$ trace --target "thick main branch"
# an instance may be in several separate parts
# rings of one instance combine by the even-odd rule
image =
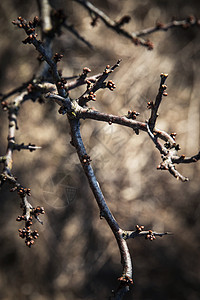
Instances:
[[[80,125],[79,120],[75,119],[71,120],[69,118],[70,128],[71,126],[72,143],[75,147],[84,171],[88,179],[89,184],[92,191],[94,195],[100,210],[100,215],[105,218],[111,229],[114,234],[118,244],[121,256],[121,260],[123,267],[123,276],[130,278],[130,282],[132,279],[132,267],[131,260],[128,248],[126,241],[121,236],[122,231],[114,217],[110,211],[107,205],[99,184],[96,178],[93,170],[90,164],[90,159],[87,154],[81,137],[80,130]]]

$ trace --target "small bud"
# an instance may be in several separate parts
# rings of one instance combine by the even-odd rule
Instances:
[[[156,28],[158,28],[159,29],[164,27],[164,24],[160,22],[157,22],[156,24]]]
[[[116,22],[117,27],[120,27],[124,25],[125,24],[126,24],[130,22],[131,18],[129,15],[127,15],[123,16],[118,22]]]
[[[168,74],[164,73],[166,74],[162,73],[160,75],[161,78],[167,78],[168,76]]]
[[[153,50],[154,46],[152,42],[148,41],[147,40],[146,44],[148,48],[148,50]]]
[[[63,57],[63,55],[58,53],[55,53],[54,57],[53,58],[55,62],[56,63],[60,61]]]
[[[83,73],[86,74],[90,73],[91,71],[92,70],[87,67],[84,67],[83,69]]]
[[[91,23],[90,22],[91,26],[95,27],[97,24],[97,22],[99,18],[100,17],[97,16],[93,17]]]
[[[154,105],[153,102],[154,101],[151,101],[147,102],[147,107],[148,109],[152,109]]]
[[[171,133],[170,135],[174,140],[177,134],[174,132],[175,133]]]

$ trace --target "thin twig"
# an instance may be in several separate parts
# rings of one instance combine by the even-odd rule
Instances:
[[[25,89],[26,89],[29,84],[33,82],[31,81],[34,79],[32,79],[30,80],[25,83],[24,83],[19,87],[14,89],[8,93],[2,95],[1,97],[1,101],[3,101],[15,94],[21,92]]]
[[[136,230],[132,231],[123,231],[122,235],[125,240],[132,238],[133,239],[137,237],[144,237],[149,240],[152,241],[157,237],[161,237],[165,235],[170,235],[173,233],[167,232],[163,232],[159,233],[155,231],[151,230],[144,230],[144,226],[142,226],[136,225]]]
[[[169,29],[177,27],[182,27],[180,28],[186,29],[190,27],[191,26],[197,25],[198,27],[200,24],[200,20],[195,18],[194,16],[189,16],[189,17],[183,20],[177,21],[179,20],[174,20],[166,24],[160,23],[162,22],[157,22],[155,26],[150,28],[145,29],[135,32],[136,36],[139,37],[154,33],[154,32],[159,31],[166,31]]]
[[[30,152],[34,151],[38,149],[42,149],[41,148],[40,146],[37,146],[33,144],[29,143],[28,145],[24,145],[24,143],[20,144],[15,144],[13,150],[19,150],[17,151],[24,150],[29,150]]]
[[[172,156],[172,163],[176,163],[177,164],[183,163],[184,164],[198,162],[196,161],[200,160],[200,151],[198,154],[190,157],[185,157],[185,155],[181,155],[180,157],[178,156]]]
[[[149,126],[151,132],[153,132],[154,128],[158,115],[158,109],[161,103],[162,99],[162,97],[167,87],[165,84],[164,84],[168,76],[168,74],[163,74],[163,72],[160,76],[161,78],[160,85],[158,93],[156,97],[155,103],[152,102],[148,103],[151,110],[151,115],[148,122]],[[165,95],[167,95],[166,92]]]

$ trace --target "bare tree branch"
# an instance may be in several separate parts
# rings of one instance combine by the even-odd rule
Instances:
[[[136,45],[140,45],[146,47],[147,47],[148,50],[152,50],[154,47],[152,42],[151,41],[142,39],[141,37],[151,34],[157,31],[167,31],[167,30],[172,28],[179,27],[186,29],[190,27],[195,25],[199,26],[200,24],[200,20],[195,18],[194,16],[190,16],[185,19],[180,21],[174,20],[173,21],[166,24],[160,23],[162,22],[157,22],[155,26],[150,28],[145,29],[135,32],[129,32],[126,30],[122,28],[122,26],[130,21],[130,16],[123,16],[118,22],[113,20],[102,11],[87,0],[73,0],[83,6],[86,10],[87,9],[91,16],[95,16],[94,20],[94,24],[96,24],[97,17],[98,18],[100,18],[108,28],[110,28],[119,34],[120,34],[129,39]]]
[[[103,12],[99,9],[94,6],[93,4],[88,1],[82,0],[73,0],[80,4],[88,10],[90,14],[94,14],[95,16],[100,18],[104,23],[105,25],[113,30],[129,39],[136,45],[140,45],[148,48],[148,50],[152,50],[153,48],[153,44],[149,41],[147,41],[141,38],[137,37],[137,36],[134,32],[132,33],[129,32],[122,28],[121,29],[122,24],[119,24],[122,22],[116,22],[111,19]]]
[[[17,115],[21,105],[28,99],[36,100],[40,96],[54,101],[60,106],[59,113],[67,115],[71,131],[71,143],[75,148],[81,164],[100,211],[100,217],[105,219],[114,235],[117,242],[121,258],[122,269],[122,274],[119,279],[120,283],[119,287],[114,295],[114,299],[122,299],[125,295],[133,282],[132,275],[132,263],[127,243],[128,239],[142,236],[152,241],[158,236],[160,237],[171,234],[168,232],[158,232],[151,230],[144,230],[143,226],[137,226],[135,231],[121,229],[118,223],[111,212],[107,204],[99,184],[93,170],[90,157],[87,153],[80,132],[80,119],[91,119],[108,123],[109,125],[116,124],[123,126],[129,127],[138,135],[142,130],[149,136],[161,154],[162,161],[157,169],[167,170],[175,177],[184,181],[189,180],[176,170],[175,164],[186,163],[191,163],[200,160],[200,152],[192,157],[178,156],[179,146],[175,140],[175,135],[166,132],[155,127],[159,108],[162,100],[162,96],[166,96],[166,87],[165,82],[168,74],[161,74],[161,79],[158,93],[154,102],[149,102],[148,106],[151,110],[151,115],[148,121],[142,122],[135,119],[140,115],[135,111],[128,111],[128,114],[124,116],[117,116],[96,111],[88,107],[89,101],[96,100],[95,92],[103,88],[107,88],[113,91],[116,86],[110,79],[107,83],[106,81],[108,77],[120,64],[120,59],[112,68],[108,65],[101,74],[94,75],[89,77],[90,69],[85,67],[82,73],[71,82],[67,83],[65,77],[58,71],[57,64],[62,58],[62,54],[56,53],[53,57],[52,52],[52,41],[56,31],[59,31],[61,25],[66,26],[64,14],[61,19],[62,19],[58,28],[54,28],[51,7],[47,0],[38,0],[42,24],[36,16],[33,21],[28,22],[20,16],[13,24],[24,30],[28,37],[22,43],[29,44],[33,44],[36,49],[40,54],[44,63],[39,73],[30,81],[23,85],[20,89],[16,89],[6,95],[2,96],[3,101],[19,91],[22,93],[17,96],[13,102],[9,103],[2,101],[3,108],[8,110],[9,127],[8,136],[8,144],[6,154],[0,157],[0,162],[3,166],[3,170],[0,178],[2,185],[6,180],[11,183],[13,187],[10,191],[16,191],[21,199],[21,204],[23,211],[22,215],[17,217],[17,221],[24,221],[25,225],[23,229],[19,229],[19,235],[24,239],[27,246],[31,247],[38,236],[38,232],[30,229],[33,217],[41,223],[39,215],[44,213],[44,208],[39,206],[35,208],[29,203],[30,189],[25,188],[20,184],[12,173],[13,151],[25,149],[32,151],[40,148],[32,144],[27,145],[15,143],[15,132],[17,128]],[[173,27],[180,26],[196,25],[199,21],[192,19],[185,21],[170,23],[162,26],[157,24],[155,28],[147,29],[142,32],[134,33],[130,33],[123,29],[121,27],[130,20],[128,16],[124,17],[117,22],[113,21],[105,14],[87,1],[79,0],[74,0],[86,8],[93,16],[98,17],[110,28],[132,40],[136,44],[140,44],[151,50],[153,46],[151,42],[141,39],[140,36],[148,34],[158,30],[166,30]],[[68,91],[84,84],[87,84],[85,92],[76,99],[70,99]],[[40,23],[42,29],[43,42],[37,39],[36,26]],[[75,31],[76,36],[90,46],[79,34]],[[72,31],[75,29],[71,27]]]
[[[166,24],[160,23],[162,22],[157,22],[155,26],[150,28],[144,29],[134,33],[137,35],[135,36],[139,37],[154,33],[154,32],[159,31],[167,31],[167,30],[172,28],[179,27],[185,29],[195,25],[199,26],[200,24],[200,20],[195,18],[194,16],[190,16],[186,18],[186,19],[178,21],[179,20],[174,20]]]
[[[162,96],[167,96],[167,93],[165,91],[167,87],[165,84],[164,84],[168,76],[168,74],[163,74],[163,73],[160,75],[161,79],[160,85],[158,93],[156,97],[155,103],[151,102],[148,102],[148,108],[151,109],[151,116],[148,122],[150,131],[152,132],[154,128],[156,121],[156,120],[158,116],[158,109],[160,105],[162,100]]]
[[[68,24],[65,20],[65,24],[64,22],[63,27],[65,28],[75,36],[77,37],[77,39],[84,43],[84,44],[92,50],[94,50],[94,49],[93,45],[82,36],[79,33],[72,24]]]
[[[122,234],[123,238],[126,240],[132,238],[141,237],[145,237],[145,238],[150,240],[151,241],[155,240],[157,236],[160,237],[165,236],[163,235],[168,235],[172,234],[168,232],[159,233],[151,230],[145,231],[143,226],[136,225],[136,230],[134,231],[124,231]]]
[[[84,146],[82,140],[80,133],[80,125],[78,120],[74,119],[75,120],[69,120],[71,129],[72,143],[75,147],[81,163],[90,185],[90,187],[94,195],[100,210],[100,216],[105,218],[111,229],[117,241],[119,247],[123,269],[122,278],[129,278],[130,284],[132,281],[132,265],[130,256],[129,251],[127,245],[125,241],[121,235],[121,230],[117,222],[110,211],[106,203],[103,195],[101,191],[100,186],[95,176],[92,168],[90,164],[90,158],[87,154]]]

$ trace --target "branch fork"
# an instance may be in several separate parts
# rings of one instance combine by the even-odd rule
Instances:
[[[28,22],[20,16],[13,24],[24,30],[28,36],[23,42],[34,46],[48,66],[52,78],[51,79],[56,88],[55,93],[47,93],[45,97],[55,101],[60,107],[59,112],[67,115],[71,131],[72,144],[75,148],[84,171],[100,211],[100,216],[104,218],[108,224],[116,239],[121,257],[122,269],[122,276],[119,278],[120,286],[115,295],[115,299],[122,299],[129,287],[133,283],[132,274],[132,264],[127,242],[128,239],[142,236],[152,241],[158,236],[160,237],[171,234],[167,232],[160,233],[150,230],[144,230],[144,227],[137,225],[135,230],[131,231],[126,231],[121,228],[111,212],[107,204],[91,165],[91,160],[85,148],[80,131],[80,119],[91,119],[104,122],[108,122],[110,125],[114,123],[124,126],[129,127],[138,134],[142,131],[146,132],[159,151],[163,161],[160,165],[160,169],[167,169],[175,178],[185,179],[175,168],[174,164],[194,162],[200,159],[200,152],[191,158],[187,158],[177,155],[179,148],[175,141],[175,135],[160,130],[155,127],[158,116],[158,110],[162,101],[162,97],[167,95],[165,82],[167,78],[168,74],[161,74],[160,86],[155,101],[147,103],[151,113],[149,120],[145,122],[137,121],[136,117],[140,114],[135,111],[128,111],[128,115],[124,116],[117,116],[109,114],[101,113],[95,110],[91,109],[86,105],[88,101],[97,99],[95,93],[100,89],[107,88],[113,91],[116,86],[110,79],[107,83],[106,81],[108,77],[120,64],[120,60],[111,68],[108,64],[102,73],[89,78],[90,69],[84,68],[82,74],[70,85],[58,70],[56,65],[63,56],[57,53],[53,57],[47,50],[42,42],[37,39],[37,34],[34,29],[38,24],[39,20],[36,16],[33,21]],[[25,221],[25,227],[19,230],[20,237],[24,238],[27,246],[30,247],[38,236],[38,232],[30,230],[33,216],[40,222],[39,215],[44,213],[43,207],[39,207],[33,208],[27,199],[30,194],[30,190],[22,187],[11,173],[13,150],[20,150],[25,148],[31,151],[38,149],[35,145],[15,144],[15,130],[17,126],[17,108],[24,100],[18,100],[15,105],[16,109],[14,111],[5,103],[3,104],[8,110],[10,114],[9,121],[8,148],[5,156],[1,156],[0,161],[4,166],[1,176],[1,181],[9,180],[14,186],[13,191],[17,191],[22,201],[23,214],[17,218],[17,221]],[[76,0],[97,17],[101,18],[104,23],[109,27],[129,38],[136,44],[146,46],[149,50],[153,47],[152,43],[141,39],[138,34],[134,33],[130,34],[121,27],[130,20],[125,18],[116,23],[103,13],[94,7],[90,2],[81,0]],[[82,84],[87,84],[86,91],[77,99],[70,99],[68,92],[69,89],[74,88]],[[156,30],[164,27],[159,25]],[[164,146],[159,140],[165,141]],[[65,21],[65,16],[62,16],[63,22]]]

